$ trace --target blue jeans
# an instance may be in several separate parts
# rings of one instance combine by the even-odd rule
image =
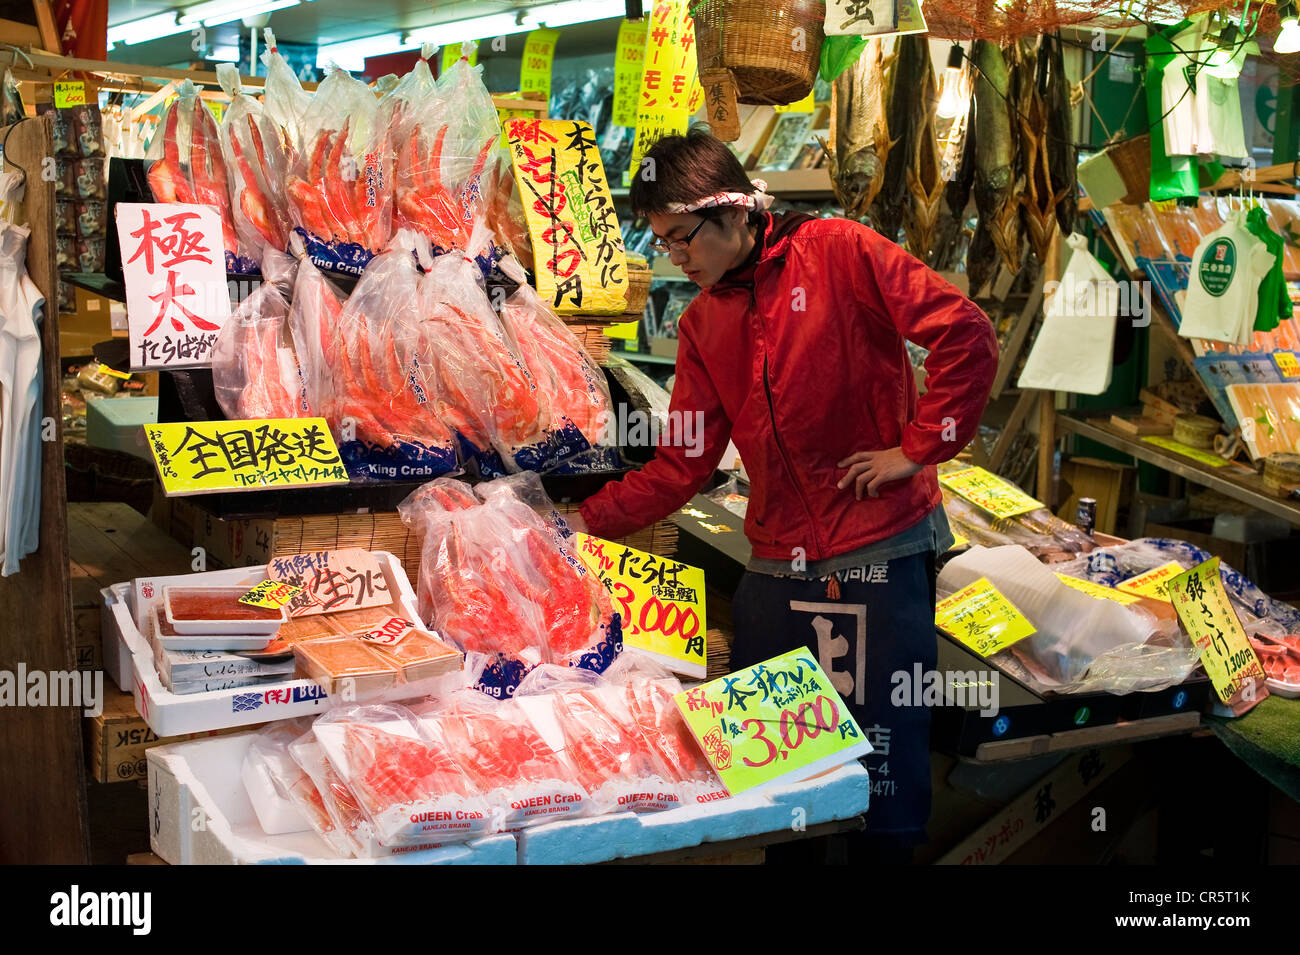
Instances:
[[[929,731],[930,710],[907,699],[901,707],[891,704],[891,675],[899,670],[911,675],[917,662],[925,672],[937,666],[937,647],[934,618],[936,572],[934,552],[925,552],[838,573],[829,578],[808,580],[746,572],[732,601],[735,632],[730,668],[735,671],[804,646],[814,654],[875,750],[861,760],[871,774],[872,790],[864,844],[879,847],[906,847],[925,842],[931,799]]]

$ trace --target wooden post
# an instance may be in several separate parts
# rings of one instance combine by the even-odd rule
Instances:
[[[1052,479],[1056,437],[1055,432],[1055,392],[1043,391],[1039,393],[1038,410],[1038,456],[1035,495],[1047,505],[1049,510],[1055,512],[1055,505]],[[1059,282],[1063,273],[1062,256],[1063,237],[1059,229],[1053,235],[1049,248],[1047,259],[1043,264],[1040,288],[1047,282]]]

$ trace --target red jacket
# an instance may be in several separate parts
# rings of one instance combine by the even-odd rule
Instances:
[[[941,500],[934,464],[953,458],[975,436],[996,370],[999,349],[990,320],[957,289],[898,246],[858,222],[793,215],[775,219],[768,214],[758,261],[728,273],[714,286],[701,292],[683,314],[671,411],[704,413],[703,453],[698,455],[665,432],[652,461],[639,471],[605,487],[580,507],[591,534],[615,539],[661,519],[683,506],[711,477],[731,437],[743,460],[752,488],[744,527],[755,557],[789,561],[801,547],[808,562],[835,557],[889,537],[923,519]],[[856,500],[853,490],[835,487],[846,472],[836,464],[854,452],[900,447],[907,458],[926,467],[913,477],[883,485],[878,497]],[[927,393],[919,401],[904,339],[927,348]]]

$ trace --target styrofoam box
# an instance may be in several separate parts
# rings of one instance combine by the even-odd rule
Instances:
[[[657,813],[621,813],[545,824],[513,835],[500,834],[465,844],[364,860],[340,860],[332,854],[314,831],[269,836],[262,831],[240,776],[242,763],[254,732],[163,745],[148,750],[148,807],[151,847],[156,854],[172,864],[322,863],[363,864],[585,864],[657,853],[850,818],[868,811],[870,786],[867,772],[856,760],[805,782]]]
[[[105,665],[121,689],[132,692],[138,712],[159,737],[208,731],[320,713],[330,705],[325,691],[312,679],[289,679],[268,683],[255,689],[247,687],[179,695],[171,693],[157,676],[151,644],[143,634],[150,608],[161,598],[161,587],[172,584],[215,585],[254,584],[265,578],[265,564],[251,567],[120,583],[105,589],[104,636]],[[419,619],[415,595],[399,560],[389,552],[375,551],[391,594],[397,596],[410,619]]]

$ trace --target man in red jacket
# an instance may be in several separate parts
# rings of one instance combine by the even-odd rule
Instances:
[[[660,250],[703,290],[682,315],[671,418],[676,425],[689,414],[702,420],[704,441],[682,428],[666,431],[650,464],[585,501],[580,514],[591,534],[616,539],[680,509],[710,478],[731,438],[749,473],[751,494],[744,525],[753,555],[734,599],[733,670],[806,646],[814,652],[876,750],[865,760],[873,779],[865,847],[877,858],[905,859],[924,836],[929,810],[929,713],[922,706],[891,706],[891,673],[934,668],[937,653],[934,626],[935,558],[952,545],[934,465],[954,457],[975,436],[996,369],[998,344],[989,319],[959,291],[898,246],[860,223],[795,214],[773,217],[762,181],[752,183],[728,147],[695,128],[684,136],[667,136],[649,150],[629,193],[634,210],[648,218]],[[925,397],[918,398],[905,340],[929,349]]]

